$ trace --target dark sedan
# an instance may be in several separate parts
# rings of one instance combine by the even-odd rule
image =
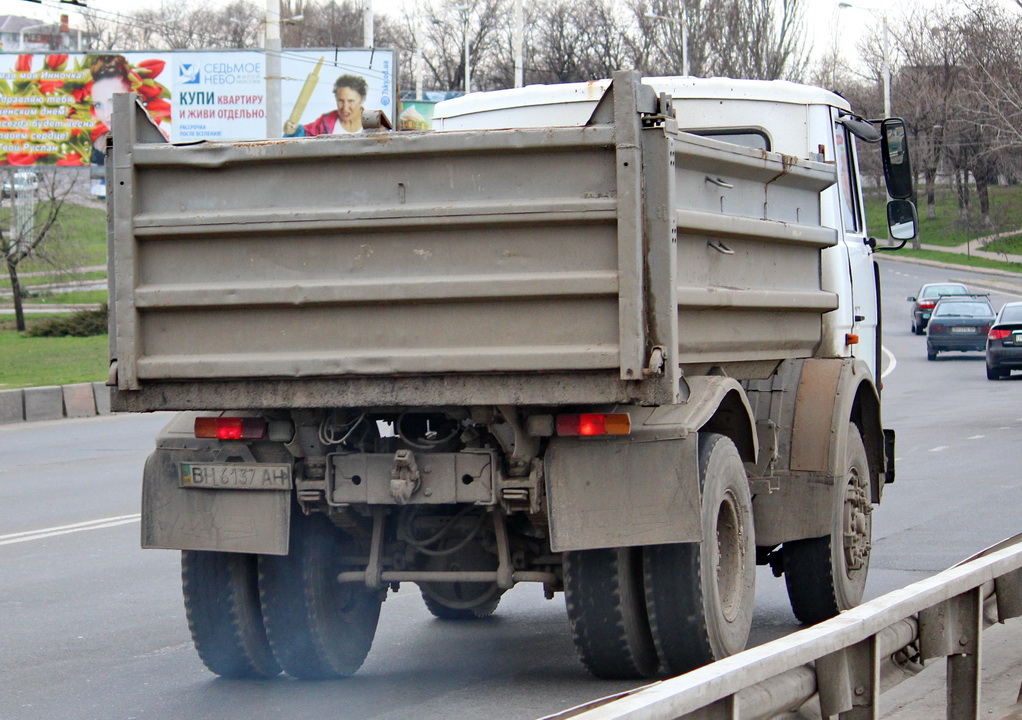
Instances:
[[[987,334],[995,318],[995,314],[988,300],[982,296],[944,296],[937,301],[927,327],[927,360],[935,360],[939,352],[950,351],[984,351],[986,347]]]
[[[1022,302],[1005,303],[988,333],[986,343],[986,373],[988,379],[993,380],[1007,377],[1013,369],[1022,369]]]
[[[922,285],[916,296],[911,296],[906,299],[913,304],[910,311],[911,321],[911,330],[914,334],[923,335],[930,319],[933,308],[940,297],[947,295],[954,295],[961,296],[970,295],[970,292],[966,286],[960,283],[945,282],[947,283],[930,283]]]

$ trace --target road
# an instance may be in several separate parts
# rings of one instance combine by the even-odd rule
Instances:
[[[377,640],[363,669],[353,678],[338,682],[300,683],[282,678],[261,683],[217,680],[204,669],[191,647],[180,597],[178,555],[169,551],[140,551],[137,518],[142,463],[165,416],[129,416],[0,427],[0,720],[233,720],[338,718],[387,720],[473,718],[528,720],[634,685],[592,680],[574,657],[561,597],[547,602],[535,586],[521,586],[506,595],[495,619],[472,623],[446,623],[430,618],[413,586],[407,586],[385,603]],[[871,598],[939,571],[991,543],[1021,530],[1022,487],[1015,483],[1015,441],[1022,426],[1022,377],[1000,382],[986,381],[981,354],[942,356],[936,363],[925,360],[924,339],[910,334],[906,298],[924,282],[978,277],[967,273],[886,261],[883,268],[887,347],[896,361],[885,380],[885,424],[898,430],[898,477],[874,517],[875,550],[867,593]],[[780,580],[761,569],[753,642],[762,642],[797,629]],[[1016,297],[993,293],[994,305]]]

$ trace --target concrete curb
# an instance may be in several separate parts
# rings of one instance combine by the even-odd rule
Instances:
[[[0,425],[36,421],[90,417],[110,414],[110,389],[101,382],[56,386],[34,387],[0,391]]]

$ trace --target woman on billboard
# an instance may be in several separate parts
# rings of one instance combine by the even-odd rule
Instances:
[[[333,90],[336,108],[304,126],[291,119],[284,123],[284,136],[291,137],[312,136],[334,134],[353,134],[362,132],[362,116],[368,88],[365,79],[356,75],[346,74],[339,77],[334,83]]]

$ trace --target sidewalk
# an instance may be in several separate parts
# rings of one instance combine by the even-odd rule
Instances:
[[[993,240],[1022,235],[1022,229],[1018,230],[1009,231],[974,239],[958,246],[941,246],[922,244],[921,248],[925,250],[954,253],[1007,262],[1022,263],[1022,255],[1018,255],[986,251],[981,248]]]

